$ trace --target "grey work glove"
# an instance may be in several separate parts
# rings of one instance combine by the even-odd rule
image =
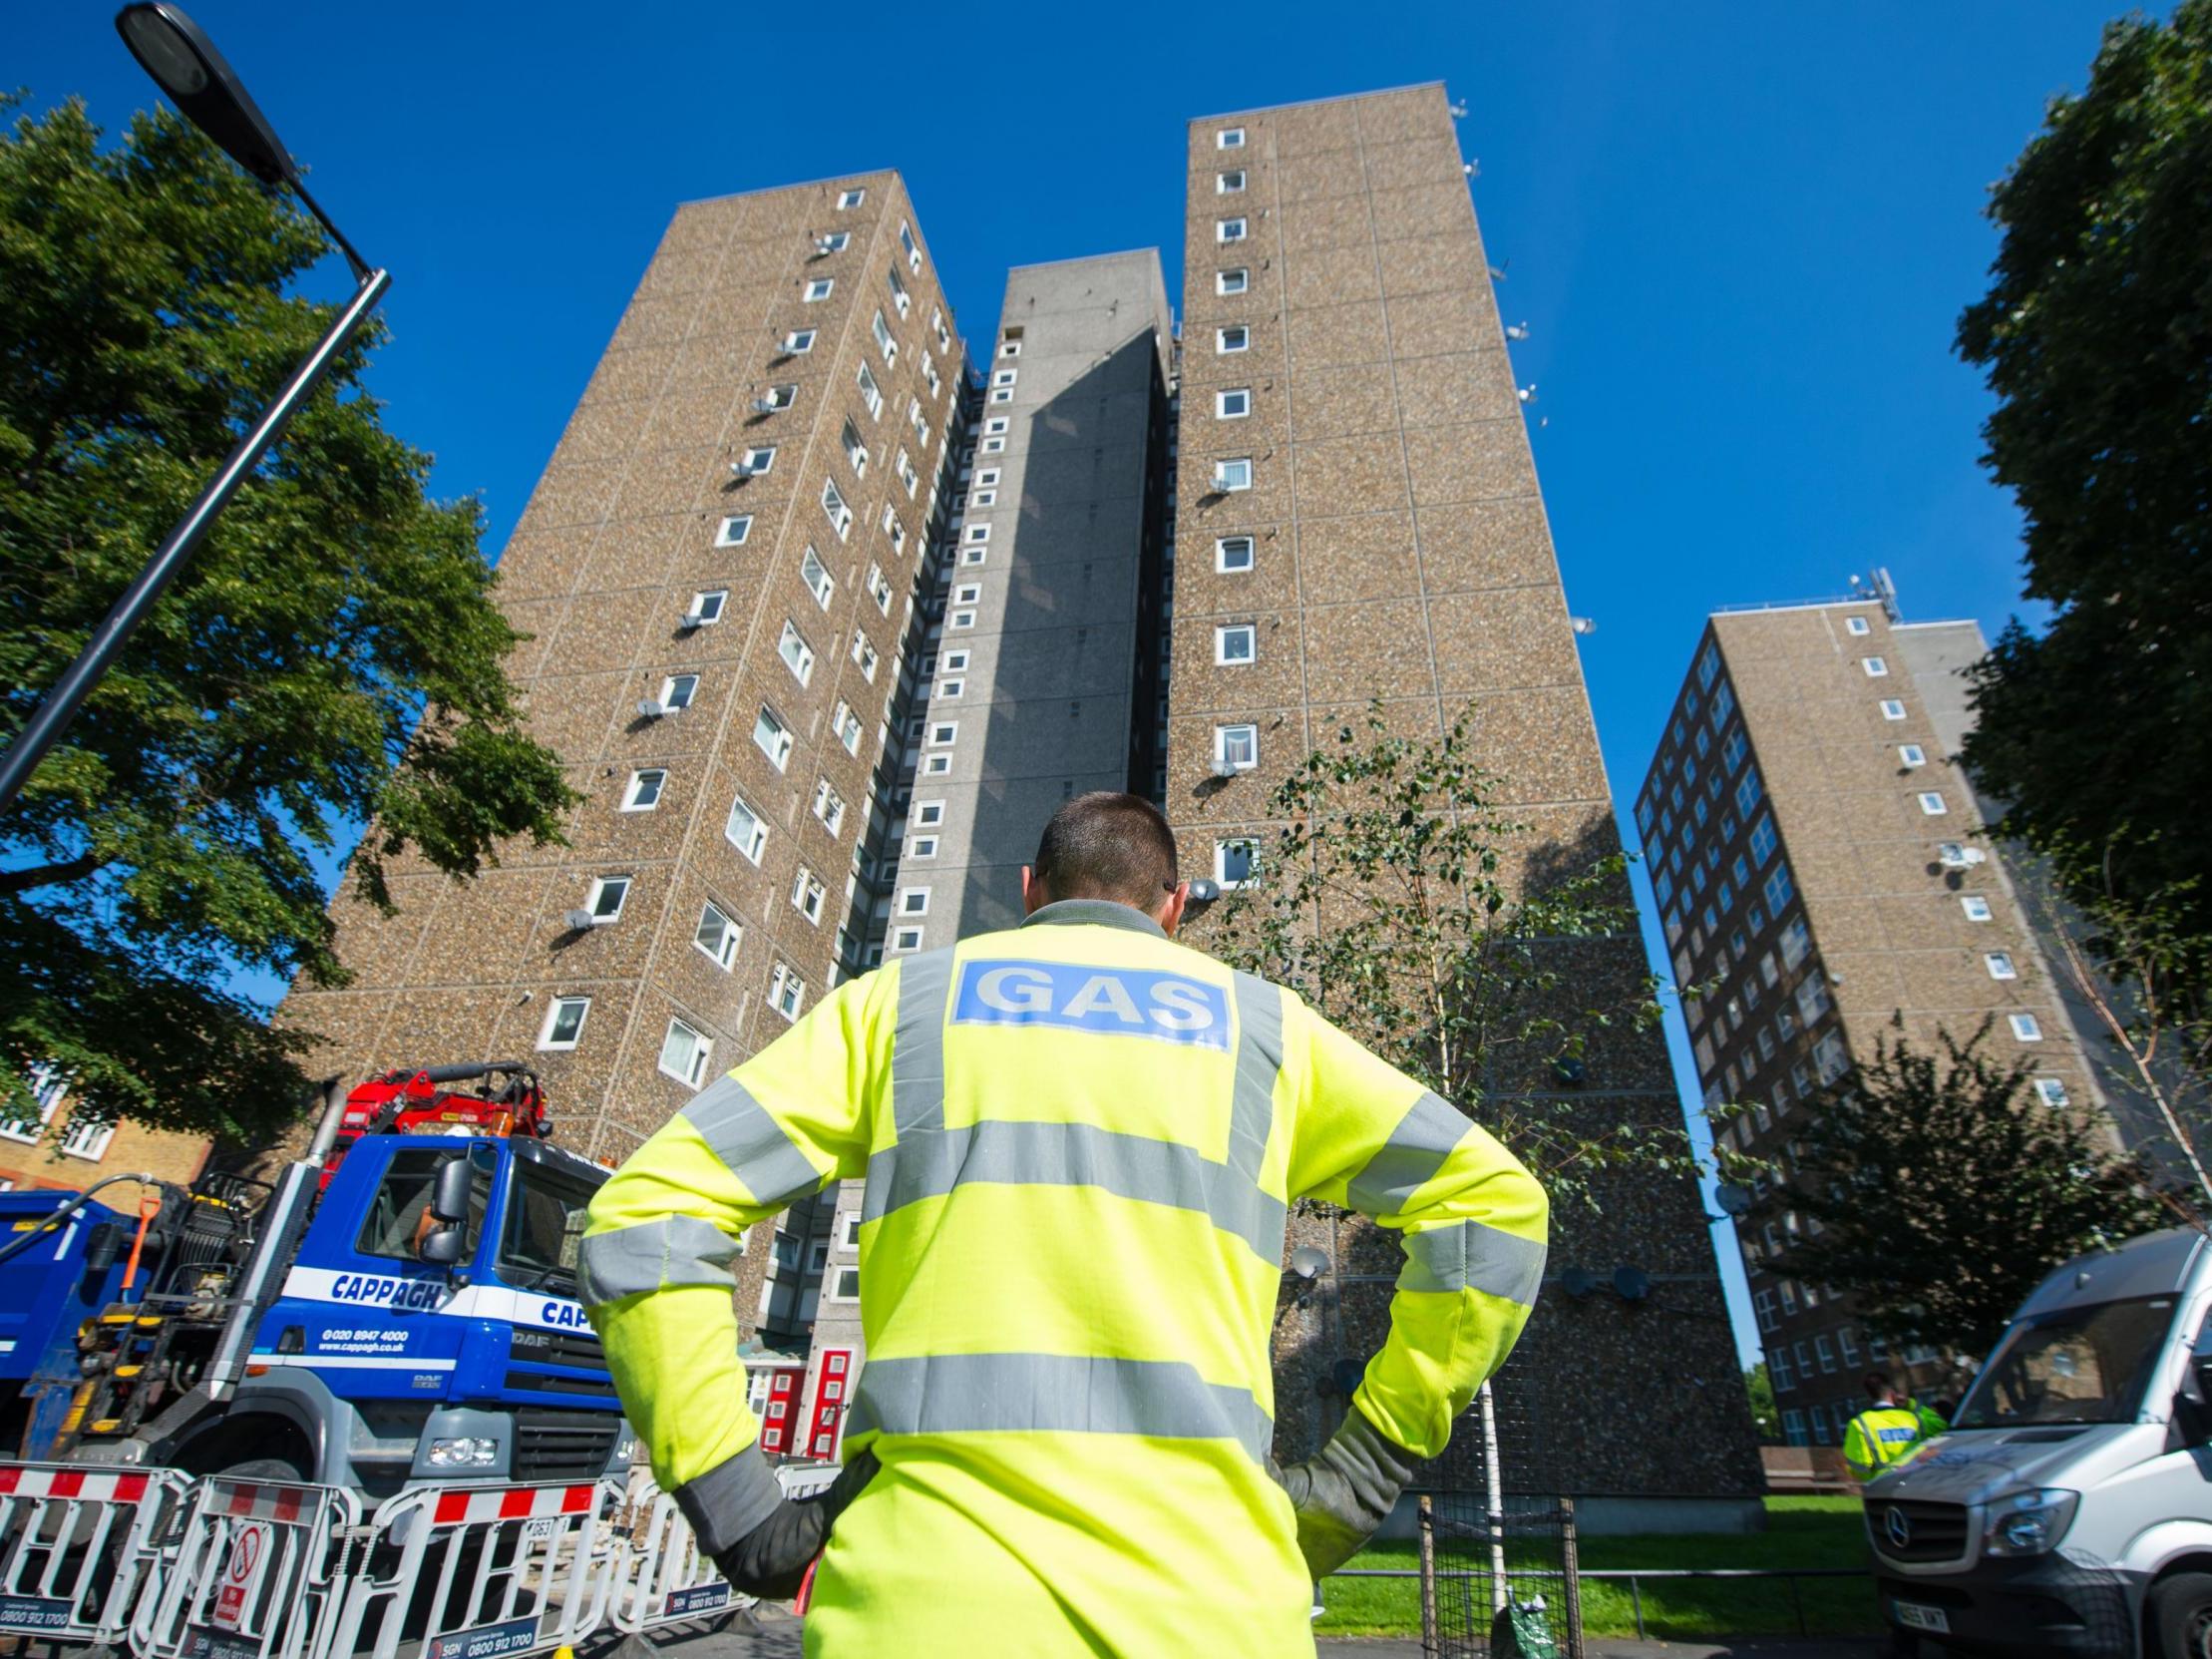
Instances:
[[[1414,1471],[1415,1454],[1389,1441],[1354,1405],[1322,1452],[1304,1462],[1270,1469],[1290,1496],[1296,1514],[1298,1544],[1309,1573],[1316,1582],[1337,1570],[1365,1544],[1386,1518]]]
[[[828,1490],[803,1498],[785,1498],[756,1446],[678,1489],[676,1498],[701,1546],[736,1590],[769,1600],[786,1600],[797,1595],[808,1568],[827,1543],[836,1519],[881,1467],[872,1450],[850,1460]]]

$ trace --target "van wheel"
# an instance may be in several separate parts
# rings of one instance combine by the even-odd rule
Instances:
[[[2212,1574],[2186,1571],[2164,1579],[2152,1586],[2149,1597],[2149,1621],[2159,1659],[2212,1659]]]

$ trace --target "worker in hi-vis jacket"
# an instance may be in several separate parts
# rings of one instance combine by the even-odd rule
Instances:
[[[1527,1170],[1488,1133],[1275,986],[1174,942],[1188,896],[1166,820],[1139,796],[1098,792],[1061,806],[1023,878],[1023,924],[902,959],[842,987],[658,1129],[597,1193],[582,1246],[583,1296],[628,1416],[704,1548],[741,1590],[788,1597],[820,1550],[805,1639],[809,1654],[1310,1654],[1308,1585],[1357,1551],[1516,1341],[1538,1290],[1546,1251],[1547,1199]],[[859,1245],[865,1356],[845,1427],[845,1471],[819,1499],[785,1500],[757,1444],[733,1312],[732,1264],[747,1228],[836,1179],[866,1181]],[[1278,1469],[1272,1458],[1271,1333],[1290,1198],[1344,1203],[1401,1234],[1406,1254],[1383,1344],[1331,1442],[1309,1461]]]

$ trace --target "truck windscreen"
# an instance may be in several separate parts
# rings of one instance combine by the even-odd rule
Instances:
[[[498,1260],[502,1277],[520,1288],[554,1288],[572,1293],[578,1286],[577,1259],[591,1193],[585,1185],[520,1159],[515,1162],[516,1187],[507,1211]]]
[[[2007,1332],[1958,1412],[1953,1427],[1964,1430],[2016,1427],[2033,1424],[2083,1424],[2128,1421],[2135,1416],[2149,1377],[2172,1324],[2175,1303],[2172,1297],[2151,1297],[2062,1308],[2016,1322]]]

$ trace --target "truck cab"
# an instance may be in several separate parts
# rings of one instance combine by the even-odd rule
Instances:
[[[606,1171],[538,1139],[385,1133],[362,1138],[333,1173],[276,1294],[256,1323],[237,1386],[222,1417],[178,1442],[176,1457],[185,1467],[281,1460],[304,1478],[386,1494],[412,1482],[476,1477],[524,1480],[587,1479],[628,1462],[629,1441],[598,1342],[576,1299],[576,1257],[587,1204]],[[458,1222],[441,1225],[438,1189],[443,1175]]]
[[[2022,1306],[1958,1410],[1952,1431],[1926,1443],[1866,1486],[1866,1517],[1883,1610],[1902,1648],[2010,1655],[2142,1655],[2146,1659],[2182,1659],[2212,1652],[2212,1240],[2193,1228],[2176,1228],[2070,1261],[2052,1272]]]

